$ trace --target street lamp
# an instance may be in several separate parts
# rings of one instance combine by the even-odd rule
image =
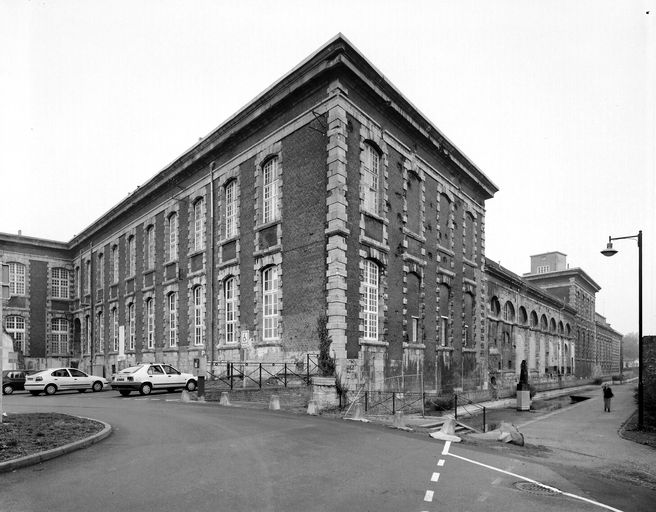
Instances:
[[[636,239],[638,246],[638,324],[638,362],[639,366],[638,387],[638,426],[641,430],[643,426],[643,411],[644,407],[643,396],[643,381],[642,377],[643,365],[643,353],[642,348],[643,344],[642,335],[642,231],[640,230],[637,235],[620,237],[610,237],[606,248],[600,252],[604,255],[608,257],[612,256],[618,252],[613,246],[612,241],[624,239]]]

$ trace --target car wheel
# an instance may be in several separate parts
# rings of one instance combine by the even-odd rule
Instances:
[[[148,395],[151,393],[152,389],[152,387],[150,383],[143,383],[141,386],[139,391],[141,395]]]
[[[50,384],[46,386],[44,390],[46,395],[52,395],[56,393],[57,389],[57,388],[54,384]]]
[[[196,389],[197,385],[195,380],[189,380],[186,385],[186,389],[189,391],[193,391]]]
[[[13,393],[13,391],[14,391],[12,386],[8,384],[7,384],[3,386],[3,394],[9,395]]]
[[[93,383],[92,387],[92,391],[95,392],[100,392],[103,388],[103,384],[101,383],[103,382],[97,381]]]
[[[129,396],[131,392],[130,390],[119,390],[120,394],[123,396]]]

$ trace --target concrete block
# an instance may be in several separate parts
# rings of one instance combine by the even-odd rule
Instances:
[[[220,401],[220,405],[227,406],[231,406],[231,404],[228,392],[222,392],[221,395]]]
[[[279,396],[274,394],[270,396],[269,406],[269,410],[280,410],[280,403]]]
[[[317,402],[315,400],[311,400],[308,403],[307,415],[317,415],[319,411],[318,410]]]

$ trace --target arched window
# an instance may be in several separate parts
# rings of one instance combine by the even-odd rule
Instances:
[[[369,340],[378,340],[378,318],[379,308],[378,304],[379,288],[379,267],[374,261],[366,260],[364,262],[363,282],[364,294],[364,302],[363,306],[364,314],[364,339]]]
[[[554,318],[552,318],[550,319],[549,328],[550,332],[555,333],[557,328],[556,322]]]
[[[225,238],[230,238],[237,235],[237,184],[236,180],[231,180],[225,187]]]
[[[102,311],[97,312],[97,324],[96,329],[97,333],[96,342],[97,340],[96,352],[101,354],[104,350],[104,315]]]
[[[75,270],[75,278],[74,276],[75,281],[74,285],[75,291],[75,295],[78,299],[81,296],[82,292],[81,288],[81,284],[80,277],[81,279],[80,267],[76,265]]]
[[[117,245],[113,245],[111,249],[112,279],[112,283],[118,283],[119,279],[119,251]]]
[[[491,316],[495,317],[499,317],[500,316],[501,308],[500,303],[497,297],[493,296],[490,302],[490,306]]]
[[[530,315],[530,327],[535,328],[537,327],[538,323],[538,317],[536,312],[534,311],[532,311]]]
[[[52,298],[56,298],[69,299],[69,288],[70,284],[69,277],[69,270],[62,268],[53,268],[51,271],[51,294]]]
[[[25,355],[25,321],[23,317],[15,315],[10,315],[5,318],[5,329],[12,337],[14,341],[14,346],[15,350],[19,350]]]
[[[203,286],[196,286],[193,290],[194,320],[194,345],[199,346],[204,344],[204,328],[205,316],[203,294],[204,296],[204,290]]]
[[[263,340],[278,340],[278,323],[279,319],[278,302],[278,294],[279,284],[277,267],[272,266],[265,269],[262,273],[263,307]]]
[[[69,323],[66,319],[60,318],[56,318],[51,321],[51,354],[67,354],[69,350]]]
[[[225,319],[225,343],[234,343],[237,341],[236,324],[236,278],[232,277],[226,279],[224,283]]]
[[[449,229],[451,224],[450,220],[451,216],[451,202],[449,198],[446,194],[441,194],[439,201],[439,228],[438,243],[443,246],[450,248],[450,243],[448,243],[450,236]]]
[[[465,315],[463,329],[463,346],[473,346],[474,342],[473,329],[474,321],[475,321],[473,309],[474,309],[474,296],[470,293],[466,293],[464,296],[464,310]]]
[[[197,251],[205,249],[205,202],[202,197],[195,202],[193,207],[194,217],[194,250]]]
[[[513,304],[509,301],[507,301],[504,306],[504,320],[508,321],[509,322],[514,322],[515,320],[515,312]]]
[[[263,189],[262,216],[262,222],[267,223],[278,219],[279,213],[278,203],[277,199],[278,195],[278,180],[279,174],[277,158],[271,158],[262,166],[262,185]]]
[[[563,321],[559,321],[558,326],[558,333],[562,336],[564,333],[564,326],[562,322]]]
[[[90,315],[86,314],[85,317],[85,330],[84,328],[85,336],[85,342],[83,348],[82,346],[83,353],[90,354],[91,352],[91,345],[92,341],[91,336],[91,320]]]
[[[362,179],[363,209],[368,212],[375,214],[379,214],[379,198],[380,176],[380,153],[370,144],[365,142],[362,166]]]
[[[104,257],[102,253],[101,253],[99,254],[98,255],[98,267],[97,272],[98,280],[97,284],[99,289],[105,288],[104,287],[105,278]]]
[[[148,298],[146,301],[146,329],[147,349],[153,349],[155,344],[154,336],[155,334],[155,310],[154,299]]]
[[[542,314],[540,318],[540,328],[545,331],[546,331],[548,327],[548,323],[546,315]]]
[[[136,272],[136,264],[135,241],[135,236],[129,236],[127,240],[126,251],[127,272],[127,276],[134,276]]]
[[[525,325],[527,323],[528,319],[527,313],[525,308],[522,306],[520,306],[519,311],[519,322],[521,325]]]
[[[153,269],[155,266],[155,226],[151,225],[147,227],[146,232],[145,250],[146,256],[146,269]]]
[[[25,289],[26,277],[26,268],[23,264],[15,262],[9,262],[9,279],[10,295],[25,295],[26,291]]]
[[[475,224],[473,215],[468,211],[465,216],[465,257],[471,261],[473,261],[474,257],[474,228]]]
[[[168,218],[168,260],[173,261],[178,259],[178,217],[177,213],[172,213]]]
[[[129,350],[135,350],[135,307],[134,303],[129,303],[127,309],[127,320],[128,344]]]
[[[112,349],[114,352],[118,352],[119,348],[119,328],[118,311],[116,307],[113,307],[110,312],[111,318],[111,327]]]
[[[406,296],[407,302],[406,307],[407,315],[406,319],[408,335],[408,341],[411,343],[420,343],[422,339],[421,325],[420,321],[421,311],[420,305],[421,301],[420,297],[421,293],[421,277],[413,271],[407,274],[406,286],[407,290]]]
[[[173,292],[168,295],[168,307],[169,329],[169,347],[176,347],[178,342],[178,329],[177,310],[177,306],[178,300],[176,292]]]

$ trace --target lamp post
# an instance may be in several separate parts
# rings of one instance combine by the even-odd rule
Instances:
[[[604,255],[608,257],[612,256],[618,252],[613,246],[612,241],[626,239],[636,239],[638,246],[638,337],[638,362],[639,366],[638,387],[638,426],[641,430],[643,426],[643,412],[644,408],[643,395],[643,381],[642,377],[643,367],[643,353],[642,348],[643,344],[642,335],[642,231],[640,230],[637,235],[618,237],[610,237],[606,248],[600,252]]]

